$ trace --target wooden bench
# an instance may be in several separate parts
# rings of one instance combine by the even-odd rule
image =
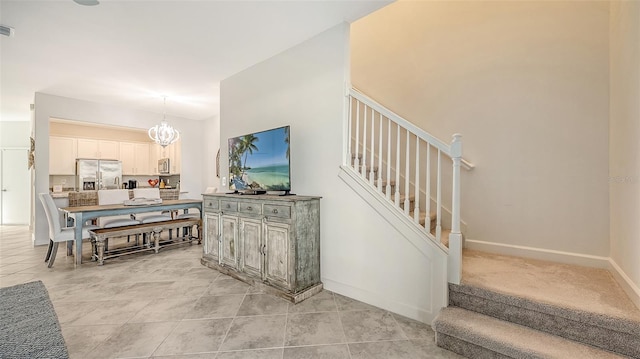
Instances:
[[[157,254],[160,248],[187,243],[191,243],[196,239],[200,245],[202,236],[201,223],[201,218],[184,218],[158,222],[110,228],[100,228],[89,231],[92,245],[92,260],[97,261],[99,265],[103,265],[105,259],[116,257],[123,255],[153,250]],[[136,240],[136,245],[117,249],[105,250],[106,242],[109,238],[130,236],[133,235],[142,235],[148,239],[140,244]],[[160,236],[162,230],[197,226],[198,236],[194,237],[190,231],[183,237],[170,238],[162,242]],[[154,243],[153,248],[151,245],[151,239]]]

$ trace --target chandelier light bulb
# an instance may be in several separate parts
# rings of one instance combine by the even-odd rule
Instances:
[[[179,131],[177,130],[167,123],[166,118],[166,96],[164,99],[164,105],[165,111],[163,115],[163,119],[160,124],[150,128],[148,132],[149,137],[156,143],[163,147],[163,148],[175,142],[179,139]]]

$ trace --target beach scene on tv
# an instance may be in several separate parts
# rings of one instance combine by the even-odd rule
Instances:
[[[228,139],[229,153],[229,174],[230,178],[229,187],[233,190],[251,190],[284,191],[290,190],[289,145],[289,126],[279,128]]]

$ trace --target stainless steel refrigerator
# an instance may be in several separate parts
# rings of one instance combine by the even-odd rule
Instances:
[[[76,187],[78,191],[91,191],[101,189],[114,189],[121,188],[122,180],[122,166],[121,161],[113,160],[81,159],[76,159]]]

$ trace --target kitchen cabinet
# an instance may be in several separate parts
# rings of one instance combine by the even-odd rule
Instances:
[[[245,282],[259,286],[267,292],[280,296],[294,303],[304,300],[322,289],[320,278],[320,212],[319,197],[303,196],[279,196],[259,195],[242,197],[232,194],[207,194],[202,196],[205,222],[205,233],[202,263]]]
[[[169,158],[170,162],[170,174],[180,174],[181,168],[181,141],[179,140],[163,148],[159,145],[155,144],[154,147],[156,147],[157,158],[152,163],[157,167],[157,160],[165,158]],[[158,173],[156,168],[155,173]]]
[[[75,162],[77,155],[77,139],[73,138],[50,136],[49,141],[49,175],[75,175]]]
[[[77,158],[104,159],[120,159],[119,146],[120,148],[118,141],[77,138]]]
[[[120,159],[122,163],[122,171],[123,175],[151,175],[152,173],[150,166],[149,143],[125,142],[119,142],[120,150]]]

